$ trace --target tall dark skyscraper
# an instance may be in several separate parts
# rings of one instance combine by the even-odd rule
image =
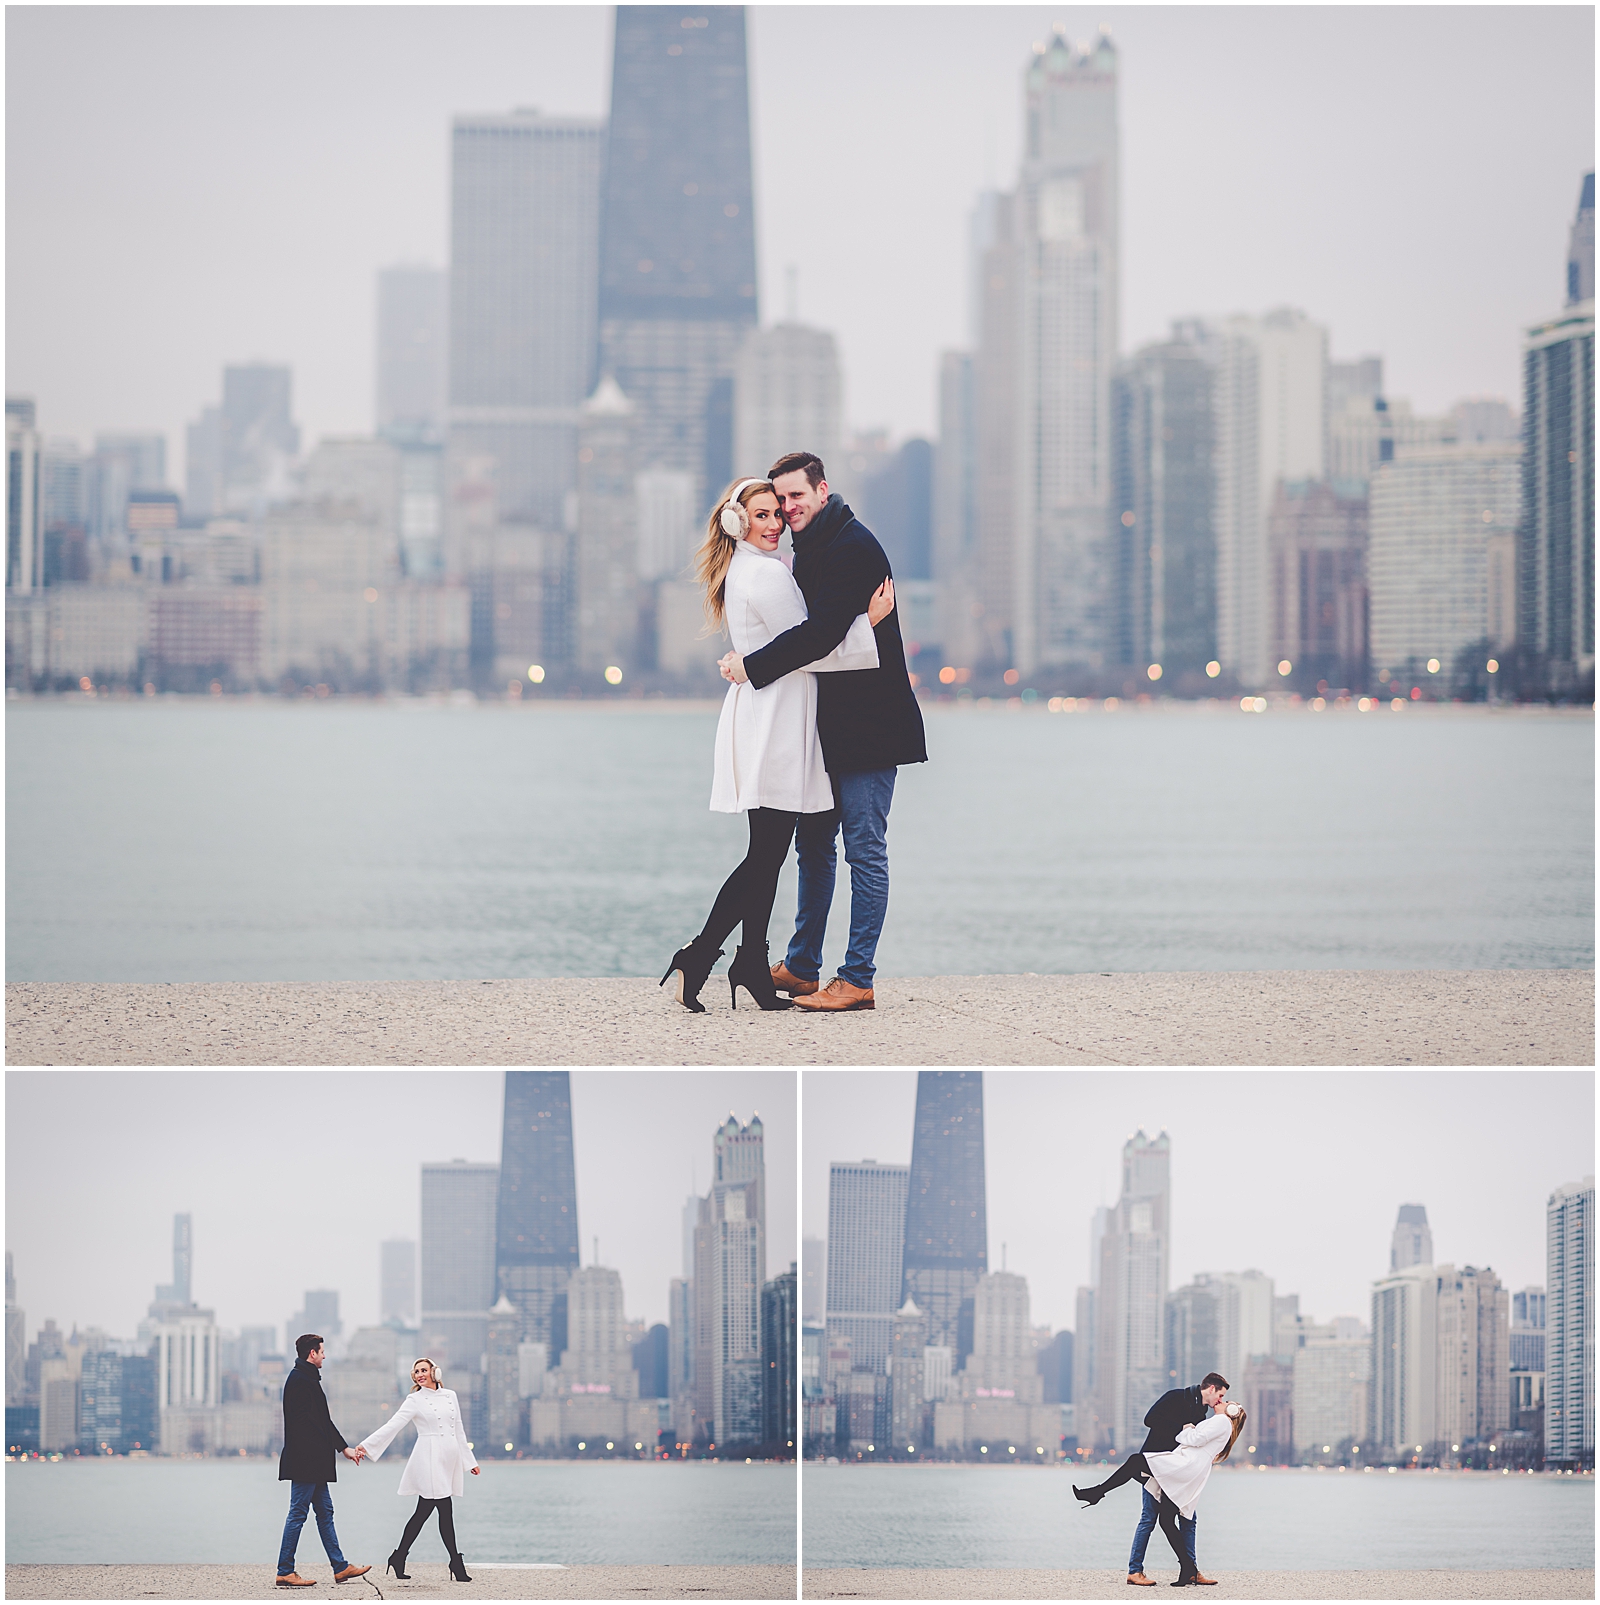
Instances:
[[[952,1347],[957,1367],[972,1350],[973,1299],[978,1278],[987,1271],[987,1241],[982,1082],[981,1072],[921,1072],[918,1081],[903,1264],[902,1302],[908,1297],[929,1317],[928,1345]]]
[[[738,342],[758,320],[744,9],[736,7],[623,6],[616,7],[614,70],[601,224],[599,312],[601,372],[613,376],[637,409],[637,466],[685,470],[694,476],[698,503],[707,503],[732,475],[733,373]]]
[[[549,1343],[553,1355],[565,1340],[565,1301],[568,1278],[580,1264],[569,1077],[567,1071],[506,1071],[503,1128],[496,1229],[496,1266],[499,1288],[522,1315],[519,1341]]]

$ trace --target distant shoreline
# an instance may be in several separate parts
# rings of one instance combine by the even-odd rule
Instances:
[[[340,693],[286,695],[269,691],[139,693],[127,688],[89,692],[77,690],[27,692],[8,687],[6,697],[9,705],[174,705],[214,704],[286,707],[320,703],[413,710],[425,708],[485,708],[678,713],[717,712],[723,700],[720,694],[692,697],[661,694],[573,695],[539,693],[514,699],[502,693],[480,694],[465,690],[416,695]],[[1040,715],[1113,713],[1149,715],[1198,711],[1221,716],[1241,713],[1240,698],[1187,698],[1164,696],[1058,698],[951,694],[919,688],[918,700],[924,711],[987,709],[991,711]],[[1408,703],[1399,711],[1408,716],[1532,715],[1594,720],[1593,703],[1423,701]],[[1273,691],[1262,698],[1269,713],[1323,717],[1361,716],[1357,698],[1349,698],[1320,709],[1300,697]],[[1394,713],[1387,699],[1370,710],[1371,714]],[[1051,707],[1051,703],[1072,703],[1072,707]]]

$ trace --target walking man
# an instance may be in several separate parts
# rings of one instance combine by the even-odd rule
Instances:
[[[332,1422],[320,1375],[325,1356],[324,1338],[318,1334],[304,1334],[296,1340],[297,1361],[285,1381],[282,1396],[284,1435],[279,1480],[291,1483],[290,1506],[283,1533],[276,1579],[276,1587],[311,1587],[315,1581],[297,1575],[294,1555],[309,1510],[315,1512],[321,1541],[334,1570],[334,1582],[342,1583],[365,1574],[371,1566],[354,1566],[344,1559],[336,1533],[329,1484],[336,1480],[335,1454],[342,1453],[355,1465],[365,1457],[362,1450],[350,1447]]]
[[[1177,1432],[1204,1420],[1219,1399],[1225,1397],[1229,1384],[1219,1373],[1210,1372],[1198,1387],[1171,1389],[1157,1400],[1144,1419],[1149,1431],[1141,1452],[1171,1452],[1177,1448]],[[1144,1486],[1141,1513],[1130,1554],[1128,1584],[1136,1586],[1155,1586],[1154,1581],[1144,1575],[1143,1568],[1147,1544],[1158,1523],[1159,1500]],[[1214,1586],[1216,1581],[1199,1574],[1196,1556],[1196,1519],[1179,1516],[1178,1524],[1198,1586]]]
[[[832,812],[799,815],[796,837],[799,879],[795,932],[783,963],[771,967],[775,987],[791,994],[797,1007],[817,1012],[874,1009],[875,955],[888,904],[887,821],[899,765],[927,761],[923,722],[906,667],[897,609],[875,624],[879,668],[817,675],[817,728],[836,803]],[[878,541],[826,482],[824,464],[814,453],[799,451],[782,456],[768,471],[794,545],[794,578],[804,597],[809,617],[746,658],[731,652],[722,661],[724,677],[760,688],[834,651],[891,570]],[[823,943],[836,875],[836,840],[842,831],[851,884],[850,934],[845,961],[827,987],[819,990]]]

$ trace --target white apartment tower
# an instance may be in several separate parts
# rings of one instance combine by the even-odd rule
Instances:
[[[1099,666],[1107,643],[1110,590],[1106,527],[1110,471],[1110,380],[1119,340],[1119,160],[1117,54],[1107,34],[1075,48],[1059,30],[1037,47],[1025,75],[1025,152],[1010,220],[1015,249],[1012,304],[1016,428],[1013,460],[1011,645],[1014,665],[1026,675],[1042,664],[1071,663]]]
[[[694,1240],[694,1353],[693,1436],[720,1444],[758,1442],[761,1433],[760,1293],[765,1279],[764,1130],[758,1114],[745,1127],[733,1113],[714,1133],[713,1186],[700,1205]]]
[[[1594,1181],[1592,1176],[1558,1188],[1550,1195],[1547,1206],[1545,1453],[1547,1466],[1572,1469],[1593,1468],[1595,1443],[1595,1329],[1592,1296],[1594,1269]]]
[[[1323,478],[1325,462],[1327,331],[1297,310],[1283,308],[1259,317],[1233,317],[1204,329],[1203,348],[1215,364],[1217,639],[1222,669],[1245,685],[1263,685],[1269,677],[1270,572],[1267,557],[1267,517],[1279,482]]]
[[[1167,1387],[1164,1346],[1164,1307],[1167,1290],[1170,1237],[1170,1140],[1164,1131],[1152,1141],[1140,1130],[1123,1145],[1121,1197],[1107,1220],[1100,1246],[1100,1272],[1096,1298],[1096,1353],[1098,1434],[1118,1453],[1143,1441],[1145,1412]]]
[[[1470,1442],[1484,1442],[1510,1425],[1509,1350],[1509,1295],[1491,1268],[1438,1266],[1437,1359],[1438,1413],[1436,1427],[1442,1448],[1455,1455]]]
[[[1374,1283],[1372,1297],[1372,1377],[1368,1437],[1377,1449],[1406,1461],[1427,1451],[1437,1438],[1437,1275],[1432,1265],[1410,1265]]]
[[[1375,667],[1397,673],[1450,673],[1458,652],[1490,636],[1490,552],[1496,539],[1513,540],[1522,510],[1523,448],[1517,440],[1401,449],[1372,475],[1369,497],[1370,654]],[[1439,663],[1437,672],[1425,669],[1429,659]]]

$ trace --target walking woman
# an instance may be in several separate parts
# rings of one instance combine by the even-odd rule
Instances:
[[[1173,1587],[1212,1581],[1199,1577],[1178,1528],[1179,1516],[1192,1521],[1200,1494],[1206,1485],[1211,1467],[1226,1460],[1248,1417],[1243,1407],[1218,1396],[1210,1416],[1196,1425],[1184,1427],[1177,1435],[1177,1449],[1164,1452],[1134,1453],[1105,1482],[1085,1490],[1073,1485],[1074,1495],[1088,1507],[1098,1503],[1109,1491],[1136,1479],[1158,1497],[1160,1526],[1179,1561],[1180,1575]]]
[[[452,1499],[464,1493],[464,1467],[477,1477],[480,1470],[467,1440],[456,1394],[440,1385],[438,1369],[430,1359],[420,1358],[412,1367],[413,1387],[393,1417],[356,1447],[367,1457],[378,1458],[408,1421],[415,1425],[417,1437],[398,1488],[399,1496],[417,1495],[417,1504],[395,1549],[388,1558],[387,1569],[404,1581],[407,1555],[429,1517],[437,1509],[440,1536],[448,1553],[451,1576],[458,1582],[470,1582],[455,1534]]]
[[[747,683],[731,683],[723,704],[715,744],[711,811],[747,813],[750,843],[745,858],[727,878],[700,933],[673,955],[661,984],[678,972],[677,1001],[694,1012],[705,1012],[698,995],[729,935],[742,923],[742,939],[728,972],[732,1006],[742,985],[762,1010],[789,1008],[791,1000],[777,996],[768,959],[767,934],[778,878],[801,814],[829,812],[836,804],[816,728],[817,672],[877,669],[879,660],[872,626],[894,609],[892,581],[886,580],[835,651],[759,689]],[[785,527],[777,496],[767,479],[745,479],[730,486],[713,511],[695,563],[710,624],[726,629],[738,654],[750,654],[808,618],[805,601],[778,546]]]

